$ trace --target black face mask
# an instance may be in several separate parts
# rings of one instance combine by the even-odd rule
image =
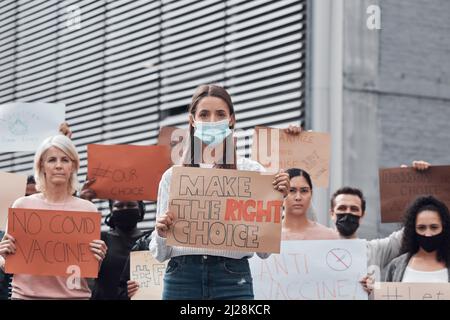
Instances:
[[[338,213],[340,214],[336,214],[336,226],[338,231],[342,236],[347,237],[351,236],[355,233],[359,226],[359,223],[360,217],[352,214],[350,213]]]
[[[442,242],[444,238],[444,234],[442,231],[441,233],[433,236],[424,236],[416,233],[417,239],[420,247],[424,249],[424,250],[428,252],[432,252],[438,249]]]
[[[126,209],[116,210],[112,211],[111,220],[110,224],[124,231],[129,231],[136,227],[137,224],[140,219],[140,213],[139,209],[135,208],[130,208],[132,209]]]

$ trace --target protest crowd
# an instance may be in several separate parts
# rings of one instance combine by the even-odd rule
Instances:
[[[76,135],[64,121],[59,128],[59,133],[45,138],[35,150],[34,173],[28,177],[2,172],[2,188],[15,189],[17,194],[1,207],[0,219],[0,299],[23,300],[47,299],[110,300],[145,299],[187,300],[318,299],[376,299],[388,285],[448,283],[450,279],[450,213],[444,198],[440,198],[440,190],[428,186],[442,175],[425,159],[411,159],[411,164],[380,170],[381,212],[367,212],[364,191],[357,186],[342,186],[333,192],[329,200],[331,228],[316,221],[312,198],[316,190],[329,186],[330,139],[328,135],[292,125],[286,128],[255,127],[251,159],[238,156],[234,131],[238,120],[231,97],[225,88],[214,84],[204,84],[195,89],[186,116],[186,128],[170,128],[156,146],[108,145],[88,145],[88,173],[81,188],[78,181],[80,158],[71,137]],[[380,215],[385,222],[402,222],[397,231],[385,238],[367,240],[358,238],[358,229],[367,214]],[[153,230],[143,231],[136,226],[144,219],[146,210],[144,201],[156,201],[156,218]],[[104,223],[110,230],[101,231],[101,216],[94,202],[97,198],[106,200],[110,207]],[[405,186],[411,179],[424,188],[409,188]],[[384,182],[391,189],[383,194]],[[272,146],[264,145],[270,139]]]

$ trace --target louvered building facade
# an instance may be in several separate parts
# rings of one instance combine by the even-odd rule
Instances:
[[[221,83],[231,92],[236,111],[239,154],[248,156],[250,148],[252,128],[257,125],[284,126],[288,124],[303,124],[304,117],[307,29],[307,0],[93,0],[71,1],[43,0],[1,0],[0,5],[0,104],[17,101],[61,102],[66,104],[66,118],[74,133],[73,138],[81,157],[80,181],[84,181],[87,169],[86,146],[90,143],[156,145],[160,126],[186,126],[187,107],[195,87],[204,83]],[[32,153],[2,153],[0,157],[0,171],[32,174]],[[146,220],[138,226],[147,230],[154,224],[155,204],[148,202]],[[99,208],[104,209],[106,203],[98,202]]]

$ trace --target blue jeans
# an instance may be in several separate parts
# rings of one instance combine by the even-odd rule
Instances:
[[[248,260],[247,258],[239,259],[205,255],[188,255],[170,258],[164,277],[164,281],[163,300],[205,300],[209,299],[216,300],[251,300],[254,298],[252,280]]]

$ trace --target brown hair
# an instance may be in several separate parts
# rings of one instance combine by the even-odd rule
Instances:
[[[195,91],[188,109],[189,113],[194,119],[197,108],[197,106],[202,99],[206,97],[215,97],[224,101],[227,105],[231,116],[235,115],[233,104],[231,98],[226,89],[217,85],[209,84],[207,85],[200,85]],[[184,154],[183,165],[190,167],[199,167],[199,163],[203,159],[202,142],[198,138],[194,137],[194,128],[190,122],[189,124],[189,141],[187,149]],[[224,141],[223,146],[223,163],[214,165],[215,168],[230,169],[236,169],[236,150],[235,141],[231,133]],[[231,150],[233,150],[233,163],[227,163],[227,153],[226,155],[227,145],[232,146]],[[234,130],[234,123],[229,127]]]

